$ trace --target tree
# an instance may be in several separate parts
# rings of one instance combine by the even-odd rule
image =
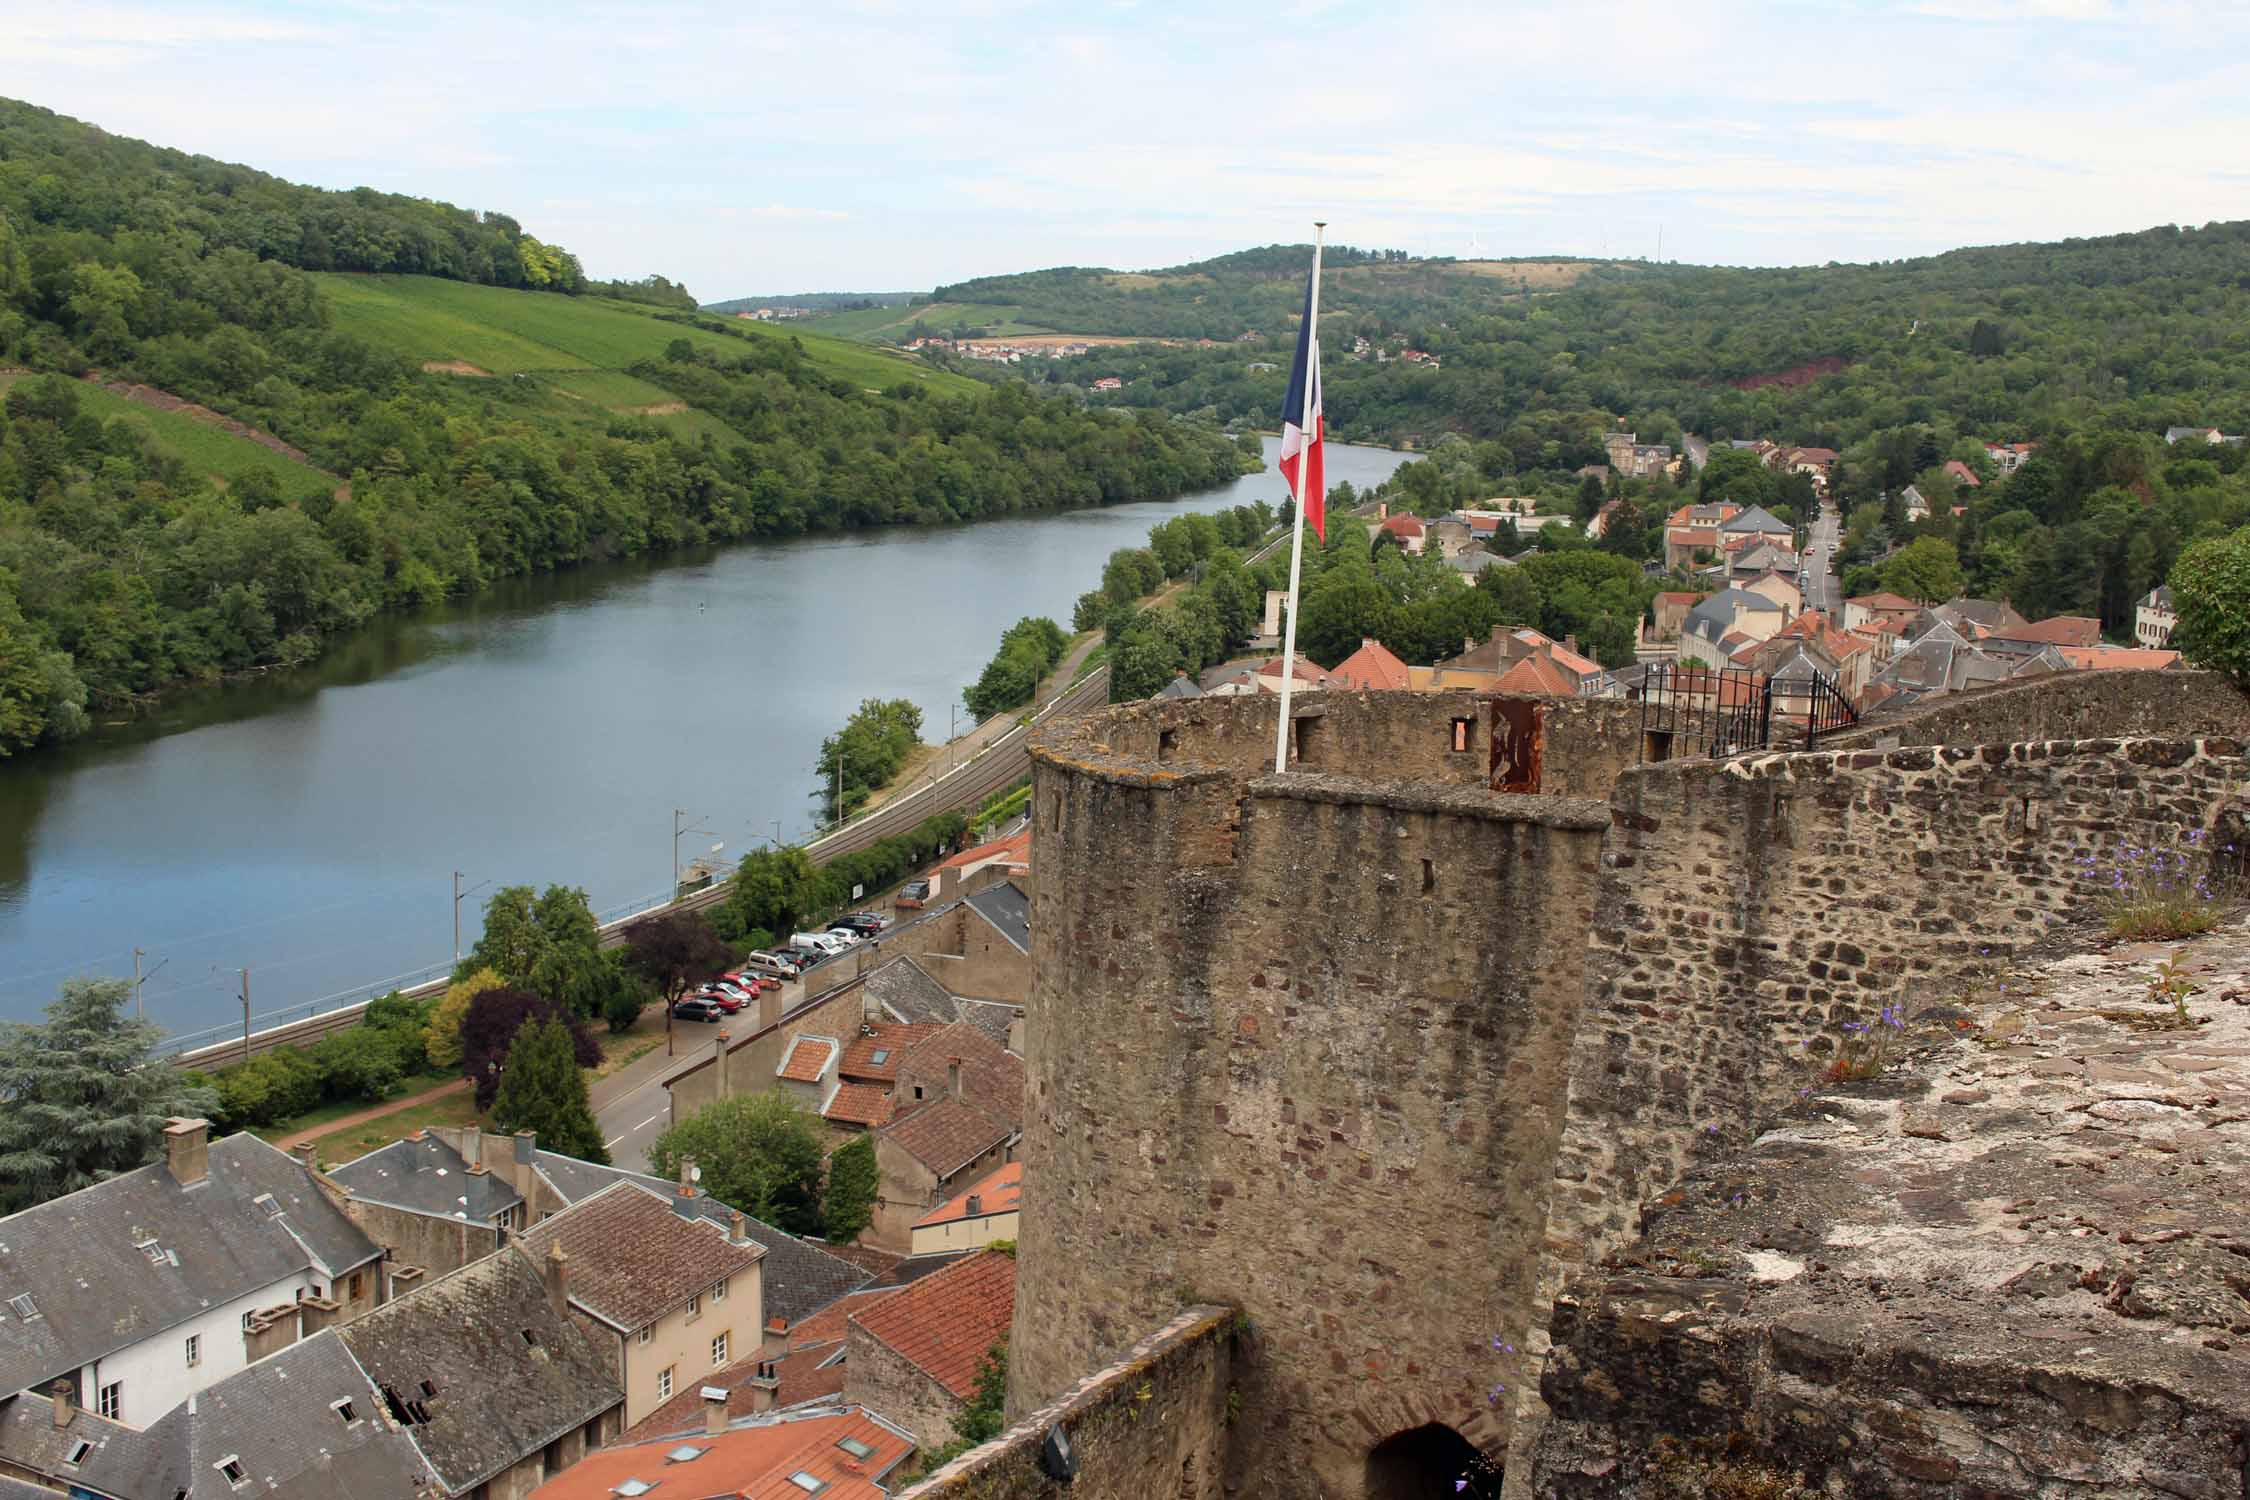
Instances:
[[[801,920],[818,909],[820,874],[801,847],[759,849],[744,857],[738,865],[723,912],[721,932],[736,941],[762,930],[770,941],[798,929]]]
[[[2239,685],[2250,691],[2250,526],[2226,536],[2203,541],[2187,548],[2173,568],[2169,580],[2178,616],[2172,640],[2194,664],[2224,673]]]
[[[122,1011],[132,992],[125,980],[65,980],[41,1023],[0,1024],[0,1184],[0,1213],[12,1213],[147,1164],[158,1156],[165,1120],[177,1116],[208,1116],[218,1109],[214,1092],[151,1052],[163,1033],[153,1022],[128,1019]]]
[[[648,1153],[652,1173],[676,1178],[683,1161],[691,1160],[701,1169],[704,1188],[726,1205],[803,1236],[822,1233],[822,1152],[819,1128],[795,1098],[775,1090],[736,1095],[710,1104],[659,1134]]]
[[[699,910],[675,910],[634,923],[624,934],[626,965],[654,986],[667,1006],[693,987],[716,978],[731,966],[733,954]]]
[[[498,1089],[505,1060],[519,1032],[528,1024],[547,1019],[562,1021],[570,1030],[578,1066],[589,1068],[599,1065],[602,1053],[589,1032],[556,1001],[521,990],[504,988],[482,992],[473,999],[461,1029],[463,1074],[474,1084],[478,1108],[489,1108]]]
[[[848,1244],[870,1224],[880,1182],[872,1135],[862,1134],[835,1151],[829,1158],[828,1178],[823,1203],[826,1237],[831,1243]]]
[[[1880,569],[1883,587],[1906,598],[1925,603],[1937,603],[1956,597],[1960,592],[1962,577],[1958,554],[1953,544],[1931,537],[1923,537],[1909,543],[1883,563]]]
[[[430,1064],[433,1068],[445,1069],[457,1066],[462,1060],[462,1027],[475,997],[487,991],[503,988],[506,982],[491,968],[482,968],[450,985],[432,1012],[424,1028],[424,1048]]]
[[[528,885],[500,888],[487,903],[483,933],[456,975],[472,974],[479,968],[490,968],[509,984],[545,996],[584,1016],[601,1015],[614,992],[620,975],[600,950],[599,930],[584,889],[552,885],[536,895]]]
[[[493,1125],[500,1133],[534,1130],[542,1147],[603,1165],[610,1160],[590,1104],[586,1078],[577,1060],[572,1034],[560,1019],[534,1020],[519,1031],[508,1049],[492,1111]]]
[[[954,1419],[954,1440],[922,1457],[920,1473],[926,1476],[966,1452],[999,1435],[1005,1424],[1005,1403],[1008,1351],[1005,1335],[990,1348],[979,1362],[974,1393]]]

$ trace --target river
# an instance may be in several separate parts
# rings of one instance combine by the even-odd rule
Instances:
[[[288,1008],[450,959],[453,871],[463,871],[462,942],[473,944],[484,899],[501,884],[577,884],[599,911],[663,891],[670,877],[675,807],[712,831],[678,841],[683,863],[722,840],[731,854],[811,827],[817,747],[865,697],[909,697],[923,708],[925,739],[942,739],[952,705],[1016,618],[1045,613],[1063,624],[1114,548],[1145,543],[1149,526],[1178,514],[1285,496],[1272,470],[1198,496],[938,529],[894,528],[731,547],[513,581],[468,602],[380,620],[304,671],[175,695],[158,714],[0,764],[0,1019],[34,1018],[67,976],[133,974],[134,948],[144,949],[146,1014],[174,1033],[240,1023],[239,970],[247,966],[254,1013]],[[1363,487],[1383,480],[1407,455],[1329,444],[1327,479]]]

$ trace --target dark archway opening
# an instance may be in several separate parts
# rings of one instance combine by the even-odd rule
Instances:
[[[1503,1467],[1446,1425],[1433,1423],[1392,1435],[1369,1452],[1365,1466],[1366,1500],[1449,1500],[1499,1500]]]

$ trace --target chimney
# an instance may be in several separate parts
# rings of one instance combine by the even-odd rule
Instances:
[[[775,1405],[778,1392],[778,1376],[776,1363],[762,1361],[757,1364],[755,1376],[746,1383],[751,1389],[751,1407],[754,1414],[769,1411]]]
[[[695,1203],[699,1193],[694,1184],[696,1169],[693,1159],[682,1157],[679,1167],[679,1178],[673,1202],[674,1210],[679,1217],[690,1219],[696,1217]]]
[[[981,1216],[982,1211],[981,1195],[971,1192],[967,1197],[966,1204],[966,1216],[971,1217]]]
[[[947,1091],[954,1100],[959,1101],[962,1097],[962,1060],[956,1057],[948,1060],[947,1069]]]
[[[208,1120],[175,1117],[168,1120],[164,1128],[167,1167],[173,1178],[184,1187],[202,1183],[208,1176]]]
[[[716,1035],[714,1060],[717,1097],[723,1099],[729,1097],[729,1060],[730,1038],[728,1031],[722,1029]]]
[[[534,1200],[536,1133],[527,1129],[513,1133],[513,1183],[519,1196],[525,1201],[527,1213],[535,1223],[536,1218],[531,1209]]]
[[[728,1425],[728,1393],[723,1387],[707,1385],[701,1388],[705,1414],[704,1432],[706,1436],[717,1437],[725,1433]]]
[[[558,1241],[552,1244],[543,1267],[543,1279],[549,1300],[558,1316],[568,1317],[569,1271],[566,1254]]]
[[[769,989],[761,989],[756,996],[758,1011],[758,1024],[761,1030],[780,1025],[783,1012],[783,991],[779,986]]]
[[[293,1153],[300,1164],[309,1174],[318,1172],[316,1145],[312,1142],[306,1141],[298,1144],[292,1148]]]
[[[57,1379],[51,1388],[51,1420],[55,1428],[68,1428],[75,1415],[75,1387],[70,1379]]]
[[[746,1214],[736,1210],[731,1216],[729,1237],[732,1244],[743,1245],[749,1242]]]

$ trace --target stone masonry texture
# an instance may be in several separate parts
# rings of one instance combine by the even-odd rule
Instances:
[[[1559,1301],[1544,1388],[1554,1413],[1537,1444],[1532,1489],[1565,1500],[1670,1500],[1701,1495],[1979,1497],[1983,1500],[2237,1500],[2244,1494],[2250,1370],[2250,919],[2173,945],[2129,945],[2001,970],[1964,994],[1905,1015],[1883,1072],[1858,1082],[1819,1082],[1754,1139],[1717,1152],[1646,1209],[1641,1233]],[[2183,1020],[2147,984],[2156,966],[2176,959],[2194,985]]]
[[[1582,962],[1606,811],[1595,801],[1493,794],[1460,778],[1378,781],[1306,772],[1268,776],[1273,707],[1241,698],[1111,714],[1035,750],[1034,981],[1027,1021],[1024,1223],[1011,1363],[1011,1413],[1046,1402],[1183,1299],[1239,1303],[1253,1328],[1234,1481],[1244,1494],[1359,1494],[1367,1448],[1394,1433],[1437,1421],[1496,1451],[1510,1411],[1492,1396],[1494,1348],[1524,1337],[1570,1038],[1584,991]],[[1443,764],[1454,704],[1418,695],[1374,693],[1369,723],[1331,698],[1330,745],[1385,747],[1373,766]],[[1482,717],[1470,760],[1485,763]],[[1119,755],[1099,734],[1143,751]]]

